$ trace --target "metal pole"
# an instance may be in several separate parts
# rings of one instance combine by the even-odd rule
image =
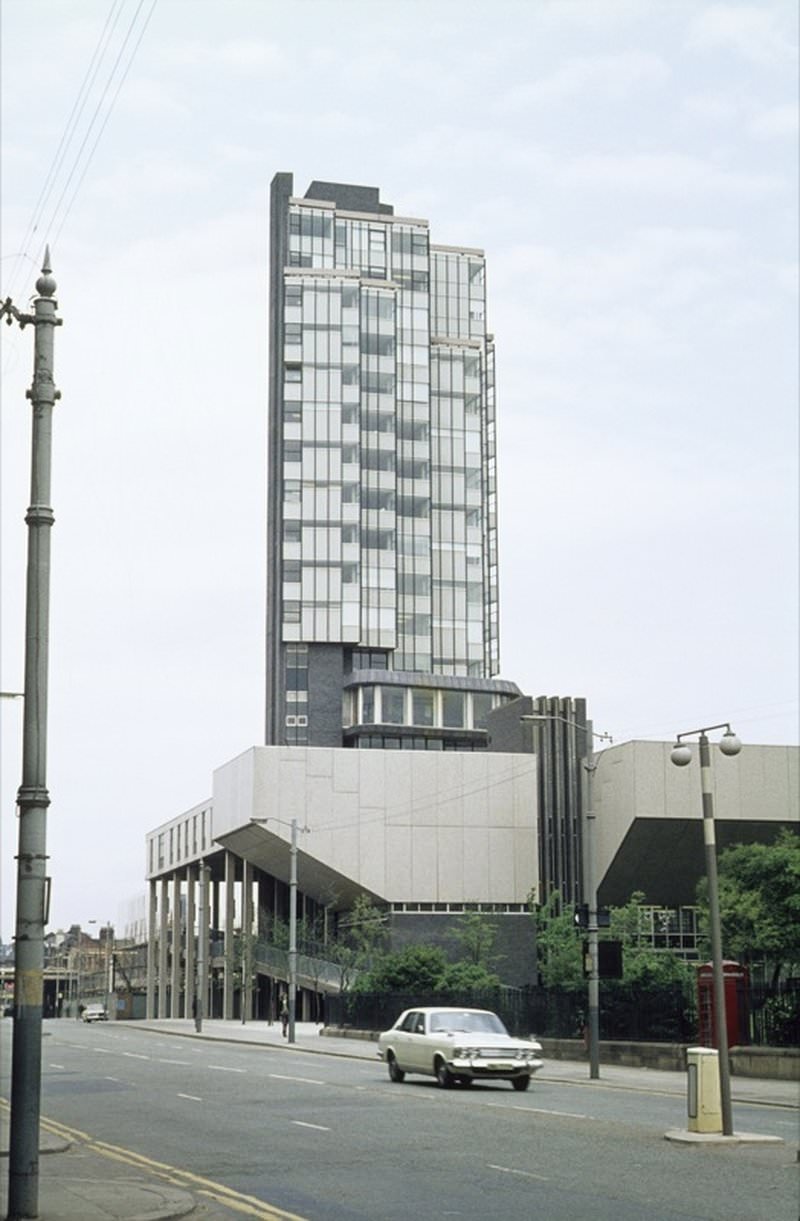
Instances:
[[[588,906],[588,936],[589,958],[588,997],[590,1079],[598,1079],[600,1075],[599,1066],[599,972],[598,919],[595,850],[595,815],[593,803],[593,785],[595,769],[592,728],[588,725],[586,770],[587,776],[586,844],[586,866],[585,871]]]
[[[295,1041],[296,998],[297,976],[297,819],[291,820],[290,875],[290,914],[289,937],[289,1014],[288,1039],[290,1043]]]
[[[709,740],[704,732],[700,732],[699,743],[705,859],[708,884],[709,914],[712,949],[713,986],[715,1015],[715,1031],[718,1055],[723,1134],[728,1136],[733,1135],[729,1055],[725,1003],[721,933],[711,770]]]
[[[35,328],[33,384],[27,394],[32,406],[31,502],[26,515],[28,538],[22,783],[18,792],[19,823],[15,958],[15,991],[9,1156],[9,1220],[38,1217],[38,1205],[44,943],[47,886],[46,867],[46,813],[50,800],[46,784],[50,555],[50,530],[55,519],[50,504],[51,490],[52,414],[55,401],[60,397],[53,380],[54,329],[61,322],[56,316],[55,283],[47,248],[41,274],[37,281],[33,316],[19,314],[8,300],[1,311]]]

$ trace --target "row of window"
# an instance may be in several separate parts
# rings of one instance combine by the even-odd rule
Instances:
[[[528,905],[521,903],[484,902],[462,903],[422,902],[401,902],[391,904],[390,912],[400,914],[409,912],[418,913],[461,914],[471,912],[479,912],[497,914],[530,915]]]
[[[509,698],[494,692],[470,692],[389,685],[367,685],[345,693],[344,710],[344,727],[359,725],[381,724],[412,726],[423,728],[467,729],[485,729],[490,710]]]
[[[211,830],[210,826],[211,810],[206,809],[189,815],[169,828],[148,839],[149,870],[150,874],[195,858],[205,852],[209,846]]]

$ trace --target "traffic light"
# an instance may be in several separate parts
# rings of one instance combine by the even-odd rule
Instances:
[[[580,904],[575,906],[574,911],[574,922],[576,928],[585,929],[589,927],[589,904]],[[606,928],[610,927],[610,910],[607,908],[597,908],[597,928]]]

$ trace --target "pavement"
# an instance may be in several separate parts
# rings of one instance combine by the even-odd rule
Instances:
[[[135,1153],[125,1157],[113,1156],[87,1135],[43,1119],[41,1123],[38,1196],[40,1221],[165,1221],[190,1215],[198,1221],[218,1221],[247,1214],[268,1221],[277,1221],[288,1216],[264,1203],[260,1211],[255,1200],[248,1209],[226,1205],[224,1196],[194,1185],[190,1189],[175,1182],[175,1174],[161,1176],[137,1163]],[[367,1038],[323,1034],[318,1024],[296,1023],[294,1045],[283,1037],[279,1023],[205,1020],[199,1033],[192,1019],[136,1021],[135,1029],[174,1037],[299,1050],[303,1052],[373,1061],[379,1069],[376,1042]],[[586,1086],[686,1095],[686,1073],[600,1064],[600,1080],[590,1083],[586,1061],[548,1060],[536,1079]],[[797,1082],[737,1077],[731,1077],[732,1101],[798,1109],[800,1092]],[[5,1218],[7,1209],[9,1121],[8,1108],[0,1104],[0,1214]],[[665,1134],[673,1140],[687,1133]]]

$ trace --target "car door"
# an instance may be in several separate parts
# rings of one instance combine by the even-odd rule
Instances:
[[[394,1042],[397,1062],[400,1068],[406,1071],[412,1071],[414,1066],[414,1055],[415,1039],[414,1034],[420,1014],[416,1011],[408,1011],[395,1033]]]
[[[420,1011],[415,1011],[408,1035],[408,1045],[409,1067],[410,1071],[430,1071],[430,1063],[431,1059],[428,1050],[428,1045],[426,1022],[426,1014]]]

